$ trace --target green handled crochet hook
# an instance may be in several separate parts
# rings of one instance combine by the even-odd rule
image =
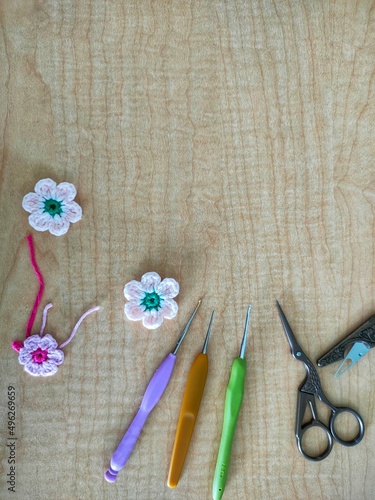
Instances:
[[[246,368],[246,364],[245,353],[249,323],[251,307],[249,304],[247,312],[244,332],[239,355],[233,362],[229,383],[226,392],[222,433],[213,482],[213,500],[221,500],[226,483],[229,466],[231,450],[238,417],[242,402],[243,397]]]

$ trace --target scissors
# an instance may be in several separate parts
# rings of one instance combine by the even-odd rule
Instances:
[[[325,459],[330,453],[332,449],[334,440],[345,446],[355,446],[362,440],[365,429],[363,419],[354,409],[346,407],[335,407],[326,397],[322,389],[320,379],[316,369],[311,361],[304,352],[298,343],[286,318],[281,308],[280,304],[276,300],[276,303],[283,327],[290,345],[292,356],[303,363],[306,369],[307,374],[305,379],[299,388],[298,395],[295,432],[298,450],[304,458],[316,462]],[[305,452],[302,446],[302,439],[305,432],[314,427],[320,427],[326,434],[328,442],[325,451],[317,456],[312,456]],[[334,427],[337,416],[346,412],[350,413],[356,418],[359,428],[357,436],[352,440],[346,441],[340,438],[337,434]],[[316,406],[315,397],[319,398],[321,402],[330,408],[331,414],[328,427],[319,420]],[[312,415],[312,419],[303,425],[304,414],[308,405]]]

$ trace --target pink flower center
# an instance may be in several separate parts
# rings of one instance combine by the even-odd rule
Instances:
[[[38,349],[31,353],[32,358],[35,363],[41,364],[48,359],[48,350],[42,350],[39,346]]]

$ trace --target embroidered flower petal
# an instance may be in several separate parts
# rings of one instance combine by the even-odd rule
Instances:
[[[70,223],[65,216],[61,216],[57,215],[56,216],[50,219],[48,228],[51,234],[58,236],[65,234],[68,230],[70,226]]]
[[[67,203],[71,202],[75,197],[77,193],[75,186],[71,183],[65,182],[61,182],[63,183],[58,184],[55,190],[55,195],[57,200],[61,201],[65,201]]]
[[[23,209],[30,213],[32,213],[39,210],[43,210],[44,203],[41,197],[35,193],[29,193],[23,197],[22,205]]]
[[[179,292],[179,285],[177,281],[172,278],[165,278],[157,287],[157,292],[163,296],[163,298],[173,298],[177,296]]]
[[[25,365],[31,362],[32,362],[32,358],[31,353],[28,349],[22,348],[21,348],[18,359],[20,364]]]
[[[35,334],[30,336],[24,340],[24,346],[23,348],[31,352],[35,350],[39,347],[40,347],[40,342],[42,339],[39,335]]]
[[[145,308],[137,302],[135,301],[131,301],[125,304],[125,313],[128,319],[132,321],[137,321],[142,319],[145,313]]]
[[[45,213],[40,210],[40,211],[33,212],[28,218],[30,225],[35,229],[39,231],[47,231],[49,228],[49,224],[52,218],[48,213]]]
[[[58,364],[54,363],[52,360],[48,360],[42,364],[42,370],[40,374],[40,375],[45,376],[50,376],[56,373],[58,369]]]
[[[172,299],[165,299],[163,302],[162,306],[161,311],[162,314],[165,319],[170,319],[174,318],[177,314],[178,310],[178,306],[176,302]]]
[[[163,322],[163,316],[161,308],[159,311],[154,310],[148,311],[145,312],[142,320],[143,326],[144,326],[149,329],[155,329],[159,327],[160,327]]]
[[[54,198],[55,194],[56,183],[51,179],[50,178],[46,178],[41,180],[36,184],[34,189],[36,193],[46,199]]]
[[[40,338],[39,336],[40,339],[38,347],[39,347],[43,350],[47,349],[48,350],[55,349],[58,347],[58,343],[57,342],[50,334],[47,334],[43,336],[45,337]]]
[[[60,365],[64,360],[64,354],[62,350],[58,349],[54,350],[49,350],[48,355],[48,359],[57,365]]]
[[[56,373],[58,369],[58,366],[52,362],[47,361],[41,364],[35,363],[32,362],[24,366],[25,371],[34,376],[50,376]]]
[[[124,290],[124,294],[127,300],[141,299],[145,296],[145,291],[144,291],[141,283],[135,280],[132,280],[125,285]]]
[[[43,364],[33,363],[35,362],[31,362],[26,364],[25,363],[24,370],[31,375],[35,376],[39,376],[43,374]]]
[[[63,203],[62,207],[65,218],[70,222],[74,223],[79,221],[82,217],[82,211],[81,207],[75,202],[74,201],[67,203],[68,204]]]
[[[142,276],[141,281],[143,288],[145,292],[151,292],[155,290],[160,283],[161,282],[161,278],[158,273],[154,272],[148,272]]]

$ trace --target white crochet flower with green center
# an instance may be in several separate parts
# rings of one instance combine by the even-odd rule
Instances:
[[[172,278],[165,278],[162,282],[160,276],[155,272],[148,272],[142,276],[141,281],[133,280],[126,284],[124,290],[124,295],[129,302],[125,304],[125,313],[128,319],[134,321],[138,321],[142,320],[143,326],[149,329],[155,329],[162,325],[164,319],[172,319],[177,315],[178,309],[178,304],[172,299],[179,294],[179,285],[177,281]]]
[[[71,223],[78,222],[82,217],[82,209],[74,200],[77,193],[74,185],[67,182],[63,182],[57,185],[53,180],[47,178],[39,181],[35,186],[35,191],[24,196],[22,203],[22,207],[30,214],[28,219],[31,226],[38,231],[48,231],[52,234],[58,236],[65,234],[68,230]]]

